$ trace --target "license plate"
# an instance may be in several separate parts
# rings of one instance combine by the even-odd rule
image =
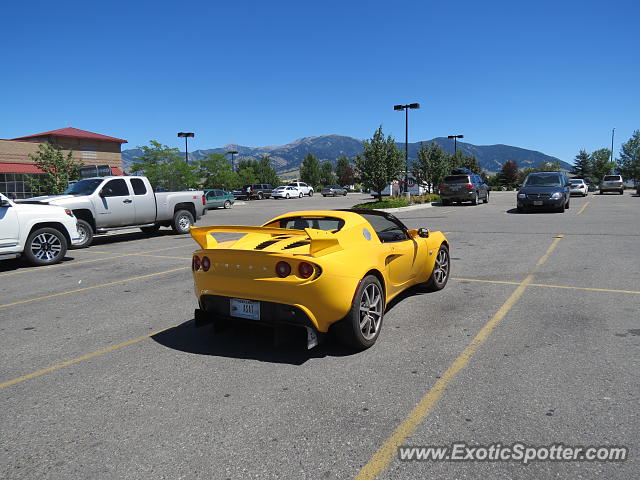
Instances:
[[[541,206],[543,205],[543,201],[539,200],[537,201],[533,201],[533,205],[536,206]]]
[[[459,189],[460,187],[458,186],[451,186],[450,189],[454,191],[460,190]]]
[[[230,316],[254,320],[260,320],[260,302],[256,301],[248,300],[244,299],[232,298],[230,301]]]

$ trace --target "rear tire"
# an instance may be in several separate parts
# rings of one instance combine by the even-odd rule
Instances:
[[[347,196],[347,191],[345,190],[343,194],[343,196]]]
[[[479,203],[479,196],[477,192],[476,192],[474,197],[471,202],[473,206],[474,205],[478,205]]]
[[[425,288],[430,291],[435,291],[442,290],[447,284],[450,274],[450,257],[448,248],[445,244],[441,244],[439,248],[433,270],[428,280],[424,284]]]
[[[71,248],[76,249],[86,248],[91,245],[93,238],[93,229],[91,225],[86,221],[78,218],[77,223],[77,228],[81,241],[77,244],[72,246]]]
[[[311,197],[312,197],[314,193],[313,190],[309,190],[308,196]]]
[[[367,349],[375,343],[379,335],[383,322],[385,303],[384,292],[378,279],[371,274],[362,279],[356,291],[351,309],[344,319],[334,325],[335,332],[342,343],[358,351]]]
[[[230,201],[228,200],[226,200],[223,205],[224,209],[230,209],[231,207],[232,206]]]
[[[624,190],[622,190],[618,193],[621,195],[625,194],[624,193]]]
[[[189,211],[185,210],[178,210],[175,214],[171,225],[174,232],[178,234],[184,234],[189,233],[190,227],[194,224],[194,220],[193,216]]]
[[[290,197],[289,193],[287,193],[285,197],[287,199],[291,198]]]
[[[301,191],[299,194],[299,198],[303,198],[303,194]]]
[[[257,197],[258,200],[262,200],[264,197],[263,193],[262,192],[258,192]]]
[[[485,198],[483,199],[483,203],[487,204],[489,201],[489,191],[487,191],[486,194]]]
[[[24,255],[26,259],[31,265],[38,266],[51,265],[60,262],[64,257],[67,251],[67,241],[63,233],[56,229],[52,228],[41,228],[32,232],[27,239],[24,249]]]

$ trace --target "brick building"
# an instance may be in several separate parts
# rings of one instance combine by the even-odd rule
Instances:
[[[19,198],[27,198],[33,196],[26,181],[30,176],[42,173],[35,165],[30,157],[36,153],[40,144],[48,142],[58,146],[63,149],[64,155],[73,150],[73,158],[81,162],[86,166],[108,165],[111,169],[112,174],[122,175],[121,145],[128,142],[123,139],[107,136],[71,127],[36,134],[7,140],[0,139],[0,193],[7,195],[12,192]]]

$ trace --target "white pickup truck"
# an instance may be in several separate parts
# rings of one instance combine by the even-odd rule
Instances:
[[[76,227],[76,219],[71,211],[62,207],[43,205],[26,205],[16,204],[0,193],[0,260],[16,258],[22,256],[33,265],[48,265],[57,263],[63,259],[67,251],[68,246],[79,244],[80,236]]]
[[[203,191],[165,192],[154,192],[147,178],[142,176],[110,176],[84,179],[74,184],[61,195],[37,197],[18,201],[21,203],[57,205],[70,209],[77,218],[78,230],[81,239],[76,248],[82,248],[90,245],[95,234],[123,228],[139,227],[144,233],[153,234],[162,226],[171,226],[176,233],[184,234],[189,232],[190,226],[206,212],[206,200]]]

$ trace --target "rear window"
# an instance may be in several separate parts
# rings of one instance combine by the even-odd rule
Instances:
[[[469,176],[467,175],[451,175],[453,176],[449,176],[445,177],[444,181],[446,184],[450,184],[465,183],[465,184],[470,183]]]
[[[279,227],[289,229],[301,229],[310,228],[328,231],[336,231],[341,229],[344,225],[344,220],[339,218],[331,217],[297,216],[299,217],[290,217],[279,220]]]
[[[571,178],[570,183],[575,184],[582,184],[583,182],[583,180],[576,180],[572,179]]]
[[[604,181],[621,181],[621,176],[617,175],[608,175],[604,177]]]

